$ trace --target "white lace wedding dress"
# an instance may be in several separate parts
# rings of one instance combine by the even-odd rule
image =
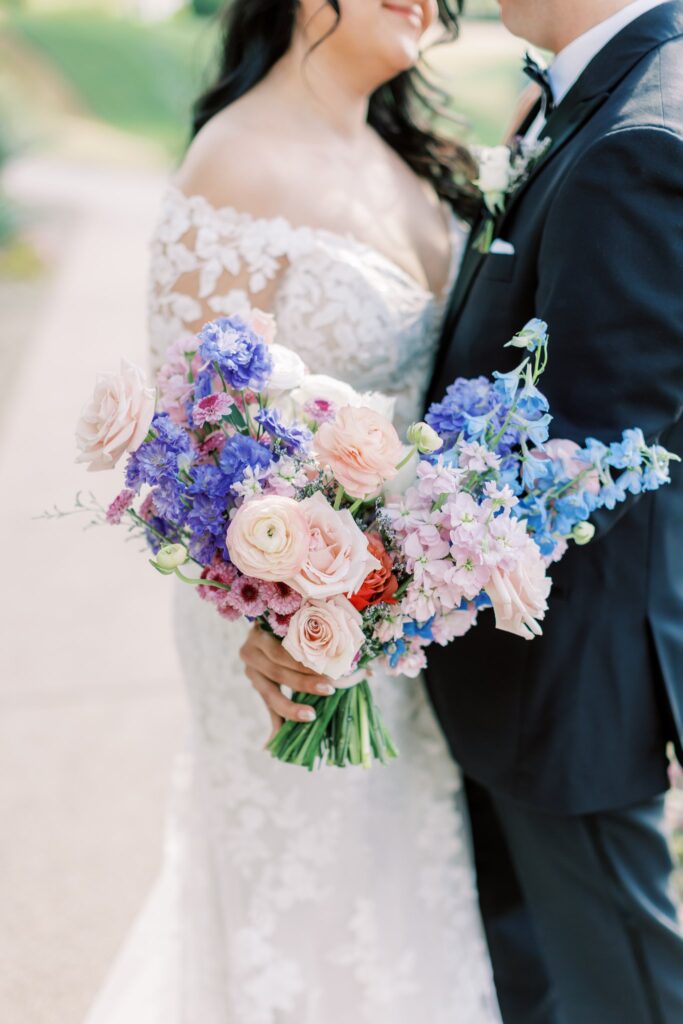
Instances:
[[[192,709],[189,749],[178,766],[163,874],[87,1022],[91,1024],[495,1024],[500,1021],[478,909],[467,816],[459,771],[449,755],[420,681],[374,678],[377,699],[402,756],[389,767],[325,769],[313,774],[273,761],[263,748],[270,727],[265,710],[242,673],[238,653],[245,629],[221,618],[186,587],[177,600],[176,633]],[[188,198],[172,187],[152,246],[151,341],[155,365],[161,361],[166,347],[195,320],[267,304],[277,316],[279,341],[299,351],[311,370],[343,378],[361,390],[377,389],[396,396],[399,427],[420,416],[444,305],[387,257],[350,237],[212,207],[201,197]],[[453,277],[462,255],[464,232],[453,219]]]

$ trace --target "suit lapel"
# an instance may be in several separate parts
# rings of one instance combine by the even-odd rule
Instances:
[[[653,49],[663,44],[666,40],[683,35],[683,1],[673,0],[639,17],[617,35],[591,62],[567,95],[551,114],[540,138],[550,138],[550,145],[509,200],[503,213],[496,223],[497,234],[501,231],[522,198],[541,172],[558,153],[594,115],[640,60]],[[444,329],[445,340],[451,337],[474,282],[487,257],[472,246],[481,222],[481,218],[473,227],[469,245],[449,307]]]

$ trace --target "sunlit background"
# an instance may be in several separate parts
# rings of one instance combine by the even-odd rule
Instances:
[[[0,0],[0,440],[3,564],[0,719],[0,1020],[9,1024],[78,1024],[152,881],[160,860],[164,798],[174,752],[181,742],[184,707],[168,615],[171,586],[147,569],[137,550],[103,529],[84,532],[77,516],[51,522],[33,518],[53,505],[68,510],[78,489],[91,486],[105,501],[116,487],[108,480],[88,478],[73,462],[73,424],[97,369],[114,367],[122,354],[144,363],[147,243],[166,178],[184,152],[192,100],[211,76],[217,43],[216,0],[103,0],[68,4],[46,0]],[[496,0],[471,0],[461,42],[437,49],[429,60],[453,98],[453,110],[466,119],[469,140],[494,144],[502,138],[522,83],[518,68],[522,45],[508,36],[496,19]]]

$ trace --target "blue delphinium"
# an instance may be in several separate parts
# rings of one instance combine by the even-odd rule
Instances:
[[[267,469],[272,463],[272,454],[266,446],[249,437],[237,434],[228,439],[220,455],[220,469],[228,481],[230,487],[242,481],[248,468],[257,469]]]
[[[182,428],[173,423],[167,413],[155,413],[150,429],[151,440],[146,440],[129,458],[126,468],[126,485],[137,491],[143,483],[154,486],[166,481],[175,479],[179,471],[179,459],[190,455],[191,443],[188,435]]]
[[[271,437],[279,442],[288,454],[305,454],[310,447],[313,435],[309,430],[299,424],[288,426],[283,423],[279,414],[276,410],[269,408],[264,408],[256,415],[255,419],[267,432]]]
[[[217,372],[229,387],[238,391],[246,389],[260,390],[264,388],[272,371],[272,359],[266,343],[240,317],[222,317],[205,325],[199,335],[200,344],[198,352],[204,366],[197,377],[194,397],[195,402],[211,393],[214,377]]]

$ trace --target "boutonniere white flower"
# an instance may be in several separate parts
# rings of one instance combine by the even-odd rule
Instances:
[[[503,145],[492,147],[479,147],[473,151],[478,164],[479,174],[474,184],[480,191],[486,212],[485,220],[474,244],[481,253],[487,253],[493,241],[497,222],[505,212],[513,195],[527,179],[533,168],[545,153],[550,145],[551,139],[547,138],[542,140],[527,142],[523,139],[518,139],[513,146]]]

